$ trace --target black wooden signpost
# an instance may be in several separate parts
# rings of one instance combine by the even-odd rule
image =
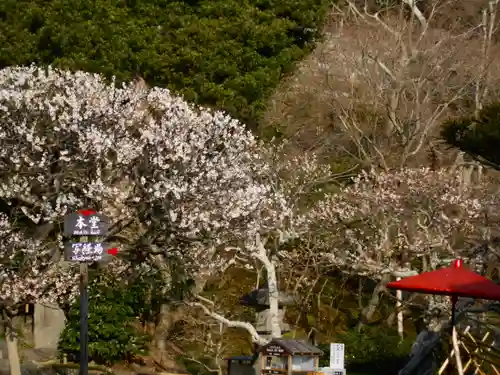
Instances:
[[[66,215],[64,218],[64,236],[99,236],[106,235],[108,231],[108,222],[106,217],[98,214],[92,210],[80,210],[80,211]]]
[[[80,368],[80,375],[88,375],[88,264],[94,262],[102,260],[110,256],[116,256],[118,251],[116,248],[110,248],[108,244],[100,242],[89,241],[88,236],[97,237],[106,236],[108,231],[109,224],[108,219],[92,210],[81,210],[64,216],[64,235],[70,237],[79,236],[81,241],[66,243],[64,247],[64,257],[65,261],[80,262]]]

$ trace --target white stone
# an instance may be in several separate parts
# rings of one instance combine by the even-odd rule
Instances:
[[[44,348],[57,349],[59,338],[65,326],[66,319],[63,311],[58,306],[42,304],[35,304],[34,313],[34,345],[35,349]]]

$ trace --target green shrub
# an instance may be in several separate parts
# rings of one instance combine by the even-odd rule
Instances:
[[[89,359],[99,364],[112,364],[123,360],[130,361],[135,357],[146,353],[149,337],[140,331],[138,318],[145,303],[145,289],[142,283],[133,283],[129,285],[107,284],[107,280],[100,277],[92,282],[89,288],[89,313],[88,317],[89,333]],[[59,349],[61,354],[66,354],[71,361],[78,361],[79,355],[80,310],[78,299],[70,308],[67,314],[67,323],[59,342]]]
[[[384,374],[388,375],[395,374],[403,367],[407,360],[414,338],[407,338],[401,342],[399,337],[394,330],[378,326],[380,327],[365,327],[359,332],[355,330],[350,330],[344,334],[338,335],[335,342],[345,343],[345,365],[348,373],[371,374]],[[329,359],[329,345],[325,345],[321,347],[326,354],[323,359],[321,364],[328,367]]]
[[[308,50],[321,23],[328,4],[327,0],[94,0],[1,0],[0,5],[0,68],[10,65],[25,65],[33,62],[112,75],[122,80],[129,80],[140,74],[149,84],[167,87],[184,95],[187,100],[201,104],[221,108],[250,125],[254,125],[265,104],[266,99],[279,80]]]
[[[477,117],[472,115],[454,119],[450,119],[443,124],[441,135],[448,144],[457,148],[479,159],[489,166],[500,170],[500,154],[498,151],[500,147],[500,102],[493,103],[485,107],[479,112]]]

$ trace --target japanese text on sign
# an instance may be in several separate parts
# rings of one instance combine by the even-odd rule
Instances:
[[[108,230],[108,226],[107,219],[103,216],[96,213],[88,214],[89,213],[84,214],[77,212],[65,216],[64,223],[64,234],[67,236],[93,236],[106,235]]]
[[[338,370],[340,370],[344,369],[344,359],[345,345],[342,343],[331,343],[330,346],[330,368]]]
[[[76,243],[71,243],[65,244],[65,261],[84,262],[93,262],[102,260],[106,253],[106,244],[101,243],[81,242]]]
[[[285,351],[284,350],[284,349],[277,345],[269,345],[265,350],[266,354],[273,355],[283,355]]]

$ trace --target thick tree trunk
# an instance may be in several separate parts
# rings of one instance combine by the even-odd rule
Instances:
[[[265,264],[266,271],[267,275],[268,288],[269,294],[269,308],[271,323],[271,338],[278,338],[282,336],[281,327],[281,320],[279,312],[279,291],[277,281],[275,265],[270,261],[269,264]]]
[[[160,308],[158,320],[159,323],[155,329],[155,335],[154,339],[155,347],[161,351],[166,350],[166,340],[168,331],[171,326],[171,317],[169,305],[163,304]]]
[[[163,304],[160,308],[156,321],[157,323],[154,332],[154,343],[156,348],[163,351],[167,346],[167,339],[169,331],[180,321],[185,317],[185,310],[186,306],[182,305],[173,306],[168,304]],[[207,280],[201,278],[195,281],[195,285],[191,293],[194,295],[198,295],[202,293],[207,282]]]
[[[372,296],[368,305],[363,309],[361,314],[361,318],[357,326],[358,332],[366,324],[372,319],[379,305],[380,301],[380,294],[385,290],[385,286],[390,279],[390,275],[384,275],[373,291]]]
[[[167,346],[167,338],[170,329],[185,316],[184,312],[185,306],[182,305],[172,306],[168,304],[163,304],[160,308],[157,316],[153,342],[156,348],[163,352]],[[167,285],[171,281],[170,276],[171,270],[165,265],[164,260],[161,256],[154,256],[150,259],[159,267],[157,268],[161,270],[163,278]],[[191,292],[194,295],[198,295],[203,291],[207,281],[205,278],[197,278],[195,281],[195,285]],[[215,252],[215,248],[209,250],[213,255]]]
[[[275,264],[269,257],[263,242],[261,240],[258,234],[256,238],[257,252],[254,257],[259,260],[265,268],[268,286],[269,302],[269,316],[271,323],[271,338],[278,338],[282,336],[281,325],[281,319],[279,309],[279,291]]]
[[[11,324],[5,324],[5,338],[7,346],[8,357],[10,369],[10,375],[21,375],[21,371],[20,358],[18,348],[18,342],[16,332],[12,330]]]

